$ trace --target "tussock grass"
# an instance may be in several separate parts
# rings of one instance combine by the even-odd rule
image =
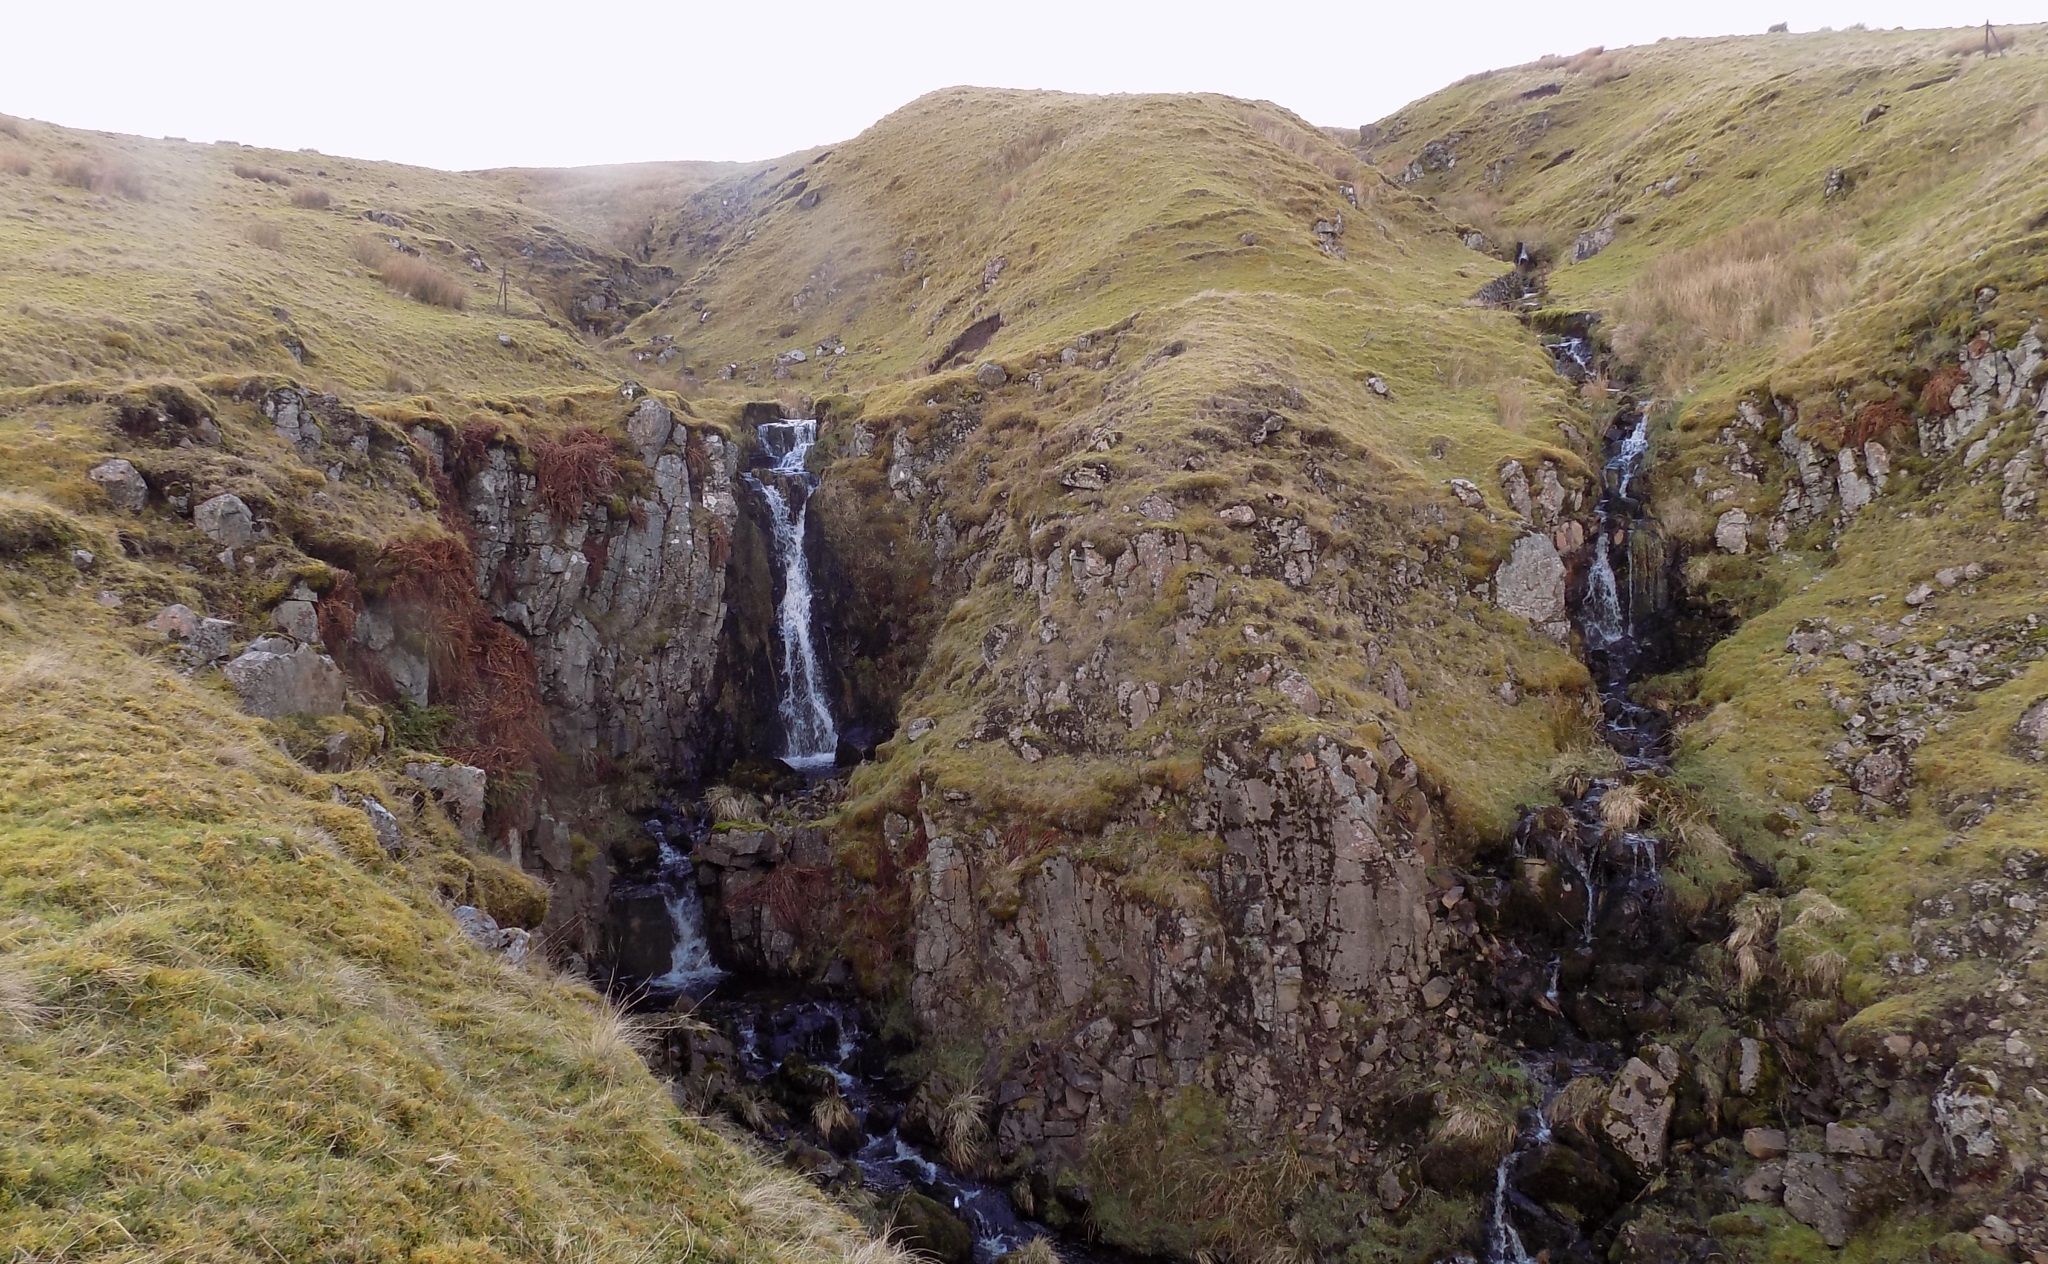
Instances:
[[[332,204],[332,195],[325,189],[309,187],[294,188],[290,198],[291,204],[297,208],[320,210],[328,209]]]
[[[254,221],[245,228],[244,235],[251,243],[273,251],[283,251],[285,247],[283,230],[280,225],[267,221]]]
[[[715,822],[726,821],[759,825],[765,822],[765,807],[757,796],[729,785],[721,784],[710,787],[705,794],[706,809]]]
[[[466,306],[468,295],[467,286],[451,274],[423,259],[388,250],[374,266],[380,279],[388,289],[423,303],[458,311]]]
[[[50,167],[52,177],[59,183],[101,194],[114,194],[133,201],[145,200],[150,192],[140,169],[127,159],[105,155],[89,154],[58,159]]]
[[[1614,345],[1619,354],[1642,368],[1667,389],[1682,388],[1724,352],[1814,320],[1839,308],[1849,297],[1856,258],[1854,246],[1832,237],[1817,216],[1800,219],[1758,219],[1710,240],[1659,258],[1616,303]]]
[[[1600,799],[1600,813],[1603,825],[1610,831],[1620,833],[1635,830],[1649,814],[1650,805],[1649,798],[1640,787],[1634,784],[1622,784],[1607,790]]]
[[[30,155],[25,151],[15,147],[0,147],[0,172],[4,172],[17,176],[27,177],[33,173],[34,167]]]
[[[987,1094],[971,1087],[954,1092],[946,1101],[940,1114],[943,1134],[943,1147],[949,1163],[961,1171],[976,1171],[983,1162],[988,1141],[987,1114],[990,1100]]]
[[[233,174],[240,178],[272,185],[289,186],[294,182],[289,176],[273,168],[240,162],[232,164]]]

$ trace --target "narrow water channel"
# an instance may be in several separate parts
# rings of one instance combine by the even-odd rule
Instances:
[[[1606,1013],[1622,995],[1646,989],[1643,963],[1653,960],[1672,932],[1664,909],[1658,836],[1626,827],[1628,814],[1603,812],[1605,798],[1632,778],[1657,774],[1670,764],[1669,729],[1663,717],[1629,698],[1648,649],[1639,603],[1651,586],[1634,576],[1632,540],[1650,526],[1638,486],[1648,454],[1648,421],[1640,404],[1628,399],[1607,432],[1591,558],[1571,604],[1572,619],[1600,699],[1599,739],[1619,757],[1620,775],[1589,775],[1560,808],[1527,812],[1516,830],[1513,855],[1525,881],[1529,865],[1553,866],[1576,925],[1552,926],[1523,937],[1516,948],[1539,1013],[1516,1025],[1524,1035],[1521,1062],[1542,1104],[1524,1112],[1515,1144],[1495,1171],[1484,1242],[1484,1264],[1534,1264],[1538,1255],[1552,1262],[1597,1260],[1600,1254],[1581,1229],[1524,1188],[1555,1172],[1560,1151],[1549,1118],[1551,1104],[1573,1078],[1588,1074],[1612,1075],[1630,1054]],[[1571,339],[1555,348],[1561,372],[1577,378],[1591,366],[1584,339]]]

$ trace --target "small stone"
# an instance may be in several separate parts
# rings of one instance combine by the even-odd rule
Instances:
[[[109,590],[101,590],[95,598],[98,604],[111,609],[120,607],[123,603],[123,599],[119,594]]]
[[[404,839],[399,823],[394,815],[377,800],[365,797],[360,807],[368,818],[380,844],[388,855],[396,857],[404,850]]]
[[[1383,1210],[1391,1211],[1399,1208],[1406,1199],[1407,1195],[1397,1171],[1391,1167],[1383,1171],[1377,1182],[1376,1192]]]
[[[497,342],[502,346],[509,347],[513,345],[513,336],[507,333],[501,333],[497,335]]]
[[[1451,982],[1443,976],[1434,976],[1422,986],[1422,999],[1427,1008],[1434,1009],[1443,1005],[1449,998],[1453,989]]]
[[[1748,545],[1747,536],[1749,517],[1743,509],[1735,508],[1724,512],[1717,521],[1714,535],[1717,548],[1726,553],[1737,555],[1746,554]]]
[[[72,550],[72,561],[75,568],[82,571],[89,570],[93,567],[96,561],[96,556],[91,551],[81,548]]]
[[[1788,1138],[1783,1130],[1769,1128],[1748,1128],[1743,1135],[1744,1149],[1750,1156],[1762,1160],[1768,1160],[1783,1157],[1789,1150]]]
[[[1236,527],[1248,527],[1256,522],[1256,512],[1248,505],[1239,504],[1227,507],[1220,512],[1218,517],[1225,525]]]
[[[985,389],[996,389],[1006,384],[1009,379],[1008,371],[998,362],[988,361],[981,364],[975,372],[975,381]]]
[[[1382,398],[1390,398],[1390,388],[1383,378],[1376,374],[1367,376],[1367,387]]]
[[[1830,1154],[1877,1158],[1883,1158],[1884,1148],[1882,1138],[1870,1128],[1831,1122],[1826,1126],[1825,1135],[1826,1148]]]
[[[1925,603],[1934,594],[1934,588],[1925,582],[1914,587],[1905,595],[1904,600],[1907,605],[1916,607]]]
[[[1741,1191],[1744,1198],[1752,1202],[1776,1203],[1782,1195],[1784,1186],[1783,1165],[1776,1162],[1768,1162],[1761,1165],[1742,1182]]]
[[[925,716],[914,718],[907,727],[906,734],[907,740],[914,742],[920,741],[934,730],[937,722],[931,717]]]
[[[245,502],[234,494],[224,494],[212,498],[195,507],[193,514],[194,525],[208,538],[230,550],[246,546],[255,539],[253,514]]]
[[[148,487],[143,477],[132,463],[122,458],[112,458],[90,470],[87,477],[103,488],[114,509],[137,514],[147,507],[148,499]]]

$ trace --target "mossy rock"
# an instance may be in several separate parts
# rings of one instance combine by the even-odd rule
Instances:
[[[892,1198],[886,1206],[886,1214],[900,1242],[910,1249],[926,1252],[947,1264],[973,1264],[974,1236],[968,1224],[937,1201],[917,1192],[906,1190]]]

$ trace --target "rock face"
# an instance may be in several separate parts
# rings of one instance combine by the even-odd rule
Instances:
[[[643,759],[665,773],[687,774],[694,768],[693,728],[709,704],[724,610],[725,561],[738,515],[733,483],[738,453],[714,433],[686,431],[657,400],[642,399],[628,420],[629,439],[654,473],[647,494],[631,497],[622,516],[600,499],[558,523],[542,502],[538,482],[505,447],[492,447],[460,492],[475,539],[477,585],[500,619],[527,638],[535,654],[551,737],[564,755]]]
[[[1439,944],[1427,900],[1432,827],[1416,793],[1413,764],[1390,739],[1378,752],[1326,744],[1296,761],[1218,749],[1204,774],[1203,795],[1227,850],[1205,899],[1186,908],[1160,907],[1131,897],[1110,872],[1057,855],[1023,875],[1014,906],[991,909],[975,896],[1001,869],[1001,854],[951,824],[945,804],[928,802],[918,822],[898,821],[897,839],[926,838],[927,874],[914,895],[914,1006],[937,1033],[980,1031],[983,996],[1003,997],[994,1040],[1064,1018],[1078,1034],[1065,1048],[1047,1047],[1013,1070],[1000,1132],[1004,1146],[1074,1159],[1092,1126],[1120,1115],[1141,1093],[1196,1085],[1229,1102],[1234,1116],[1254,1132],[1282,1132],[1301,1125],[1304,1101],[1333,1105],[1351,1076],[1331,1078],[1333,1064],[1352,1064],[1369,1042],[1359,1018],[1420,1012]],[[1331,1141],[1345,1136],[1335,1109],[1315,1112],[1309,1125]],[[1099,999],[1112,991],[1127,999],[1112,1016]]]
[[[223,669],[223,673],[236,690],[246,711],[268,719],[297,714],[324,716],[340,715],[345,701],[346,681],[333,659],[308,646],[296,645],[281,638],[267,637],[259,639]]]

